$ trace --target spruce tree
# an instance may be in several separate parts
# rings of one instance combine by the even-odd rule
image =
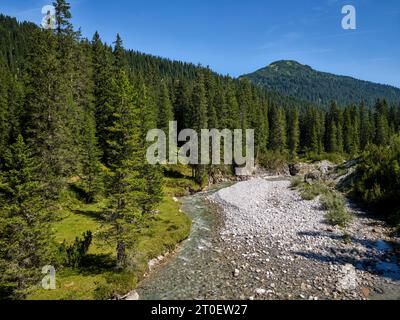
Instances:
[[[387,145],[389,142],[389,131],[388,112],[388,108],[387,104],[385,100],[378,100],[375,106],[375,138],[374,140],[376,145]]]
[[[107,46],[103,44],[98,33],[96,32],[93,38],[92,43],[93,78],[94,86],[94,111],[96,122],[96,131],[103,162],[107,167],[110,156],[107,142],[109,133],[107,128],[111,126],[113,109],[112,104],[113,94],[111,84],[113,73],[113,58],[111,50]]]
[[[66,182],[66,177],[71,174],[76,155],[71,152],[71,146],[73,139],[69,125],[69,110],[66,101],[64,82],[65,78],[61,73],[60,60],[57,53],[57,40],[50,30],[38,31],[32,34],[30,55],[27,63],[25,81],[26,94],[25,98],[23,128],[28,143],[34,151],[34,155],[40,160],[41,177],[47,185],[46,189],[48,197],[56,198]]]
[[[193,119],[193,129],[198,133],[199,137],[202,129],[208,129],[208,122],[206,90],[205,88],[204,75],[202,72],[199,72],[195,85],[193,89],[191,103],[192,111],[194,116]],[[200,164],[194,165],[194,176],[197,182],[201,185],[205,185],[207,182],[207,171],[205,166]],[[200,144],[199,146],[198,154],[199,156],[199,163],[201,159],[201,155]]]
[[[173,109],[173,108],[167,84],[165,81],[162,81],[161,86],[158,108],[158,128],[162,130],[166,133],[168,133],[169,127],[169,122],[174,120]]]
[[[5,154],[4,172],[0,184],[0,264],[2,271],[0,275],[0,291],[15,297],[20,298],[26,288],[40,277],[40,270],[48,254],[50,238],[48,224],[48,215],[46,211],[46,201],[43,197],[43,189],[38,177],[38,166],[33,157],[30,149],[25,143],[20,134],[16,141]]]
[[[269,148],[274,151],[283,152],[286,148],[286,144],[287,140],[286,135],[286,122],[284,110],[280,108],[275,105],[271,105],[269,115]]]
[[[138,227],[143,214],[141,204],[146,195],[145,191],[146,177],[142,176],[140,169],[143,164],[141,156],[140,139],[141,135],[139,118],[141,109],[135,104],[137,100],[137,94],[133,88],[123,67],[116,56],[115,74],[111,82],[111,89],[113,93],[113,98],[111,102],[112,114],[111,125],[107,128],[108,134],[107,142],[110,158],[108,159],[109,173],[107,180],[107,192],[109,205],[106,211],[106,219],[110,227],[106,233],[106,236],[116,241],[117,267],[120,270],[131,267],[128,250],[134,243]],[[122,47],[122,42],[117,44]]]
[[[8,90],[9,86],[10,76],[6,67],[0,58],[0,163],[1,165],[1,160],[8,145],[9,141],[9,136],[11,128],[10,125],[10,111],[8,101]]]
[[[296,158],[298,150],[300,138],[299,119],[299,113],[297,109],[292,110],[294,111],[289,111],[289,117],[288,115],[289,120],[288,127],[288,146],[290,153],[291,158],[294,159]]]
[[[364,103],[361,103],[359,107],[360,129],[360,147],[362,151],[364,151],[368,144],[372,142],[374,134],[370,115],[369,111],[366,108]]]

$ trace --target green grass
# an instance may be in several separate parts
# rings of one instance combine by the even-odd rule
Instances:
[[[54,223],[53,228],[56,242],[61,243],[65,240],[70,243],[84,232],[90,230],[94,235],[92,244],[81,268],[77,269],[65,268],[61,270],[57,270],[56,279],[57,286],[56,290],[45,290],[38,286],[32,287],[27,296],[27,300],[81,300],[106,299],[113,293],[124,294],[135,288],[138,282],[146,271],[148,261],[175,248],[177,244],[187,238],[190,232],[191,221],[180,209],[180,204],[174,201],[172,197],[187,194],[188,190],[198,190],[196,184],[187,176],[188,172],[179,167],[171,169],[176,172],[176,177],[166,177],[165,195],[158,209],[159,213],[146,221],[139,233],[136,248],[132,249],[135,265],[134,270],[129,273],[116,273],[113,269],[115,262],[115,249],[113,244],[106,243],[95,235],[103,228],[101,212],[106,202],[102,201],[95,204],[87,205],[80,201],[69,191],[63,194],[57,214],[60,218]]]

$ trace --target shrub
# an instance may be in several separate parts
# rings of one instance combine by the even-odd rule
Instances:
[[[311,185],[305,183],[302,185],[302,189],[301,196],[304,200],[312,200],[316,198],[318,196],[322,194],[325,194],[329,192],[329,190],[324,184],[320,183],[311,184]]]
[[[332,209],[327,212],[326,217],[327,221],[333,225],[337,225],[344,228],[345,227],[352,221],[352,218],[349,212],[344,208],[340,209]]]
[[[259,162],[263,167],[272,171],[280,172],[285,170],[285,166],[287,166],[288,157],[287,153],[282,153],[278,151],[268,151],[264,156],[263,154],[261,158],[260,156]]]
[[[370,145],[361,157],[361,161],[357,169],[356,180],[354,184],[353,193],[369,205],[378,208],[384,207],[386,209],[381,211],[385,217],[392,221],[394,224],[400,220],[400,206],[398,200],[400,197],[400,136],[394,136],[389,146],[382,146]]]
[[[343,198],[340,194],[332,192],[326,194],[321,197],[320,202],[324,210],[336,210],[340,209],[345,208],[345,202]]]
[[[302,178],[298,177],[296,177],[292,179],[291,182],[290,186],[292,189],[296,189],[300,187],[304,183]]]
[[[94,291],[94,298],[97,300],[106,300],[125,295],[132,290],[137,286],[137,279],[134,273],[128,272],[122,272],[124,273],[110,274],[106,277],[106,283],[99,284]]]
[[[71,245],[67,245],[65,240],[61,245],[59,249],[59,253],[64,265],[71,267],[76,268],[80,266],[84,257],[87,253],[89,249],[90,245],[92,241],[92,235],[91,231],[88,231],[83,234],[83,238],[76,238],[74,243]]]
[[[305,157],[313,162],[317,162],[321,161],[326,160],[335,164],[340,164],[344,162],[344,159],[342,155],[337,153],[325,153],[317,154],[313,152],[308,152]]]
[[[328,211],[326,215],[326,218],[329,223],[333,225],[338,225],[344,228],[351,222],[352,218],[351,213],[347,210],[344,199],[342,195],[338,193],[331,192],[322,196],[320,200],[321,205],[323,209]]]

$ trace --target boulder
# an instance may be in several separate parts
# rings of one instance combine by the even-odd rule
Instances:
[[[309,184],[313,184],[314,182],[322,180],[321,179],[321,172],[319,171],[313,171],[311,172],[306,174],[304,178],[304,181]]]
[[[296,176],[300,174],[302,167],[301,169],[301,164],[297,163],[293,164],[289,164],[289,171],[291,176]]]
[[[135,290],[130,292],[124,297],[124,300],[135,301],[139,300],[139,295]]]

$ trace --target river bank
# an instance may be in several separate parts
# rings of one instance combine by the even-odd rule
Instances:
[[[139,285],[138,291],[141,299],[340,299],[399,298],[399,269],[388,232],[384,224],[353,208],[354,217],[353,222],[345,231],[339,228],[333,228],[325,223],[323,211],[320,207],[318,200],[306,201],[302,200],[298,193],[289,189],[289,181],[268,181],[264,179],[252,179],[220,190],[214,193],[203,193],[190,198],[183,199],[183,209],[193,220],[194,231],[173,259],[155,271]]]

